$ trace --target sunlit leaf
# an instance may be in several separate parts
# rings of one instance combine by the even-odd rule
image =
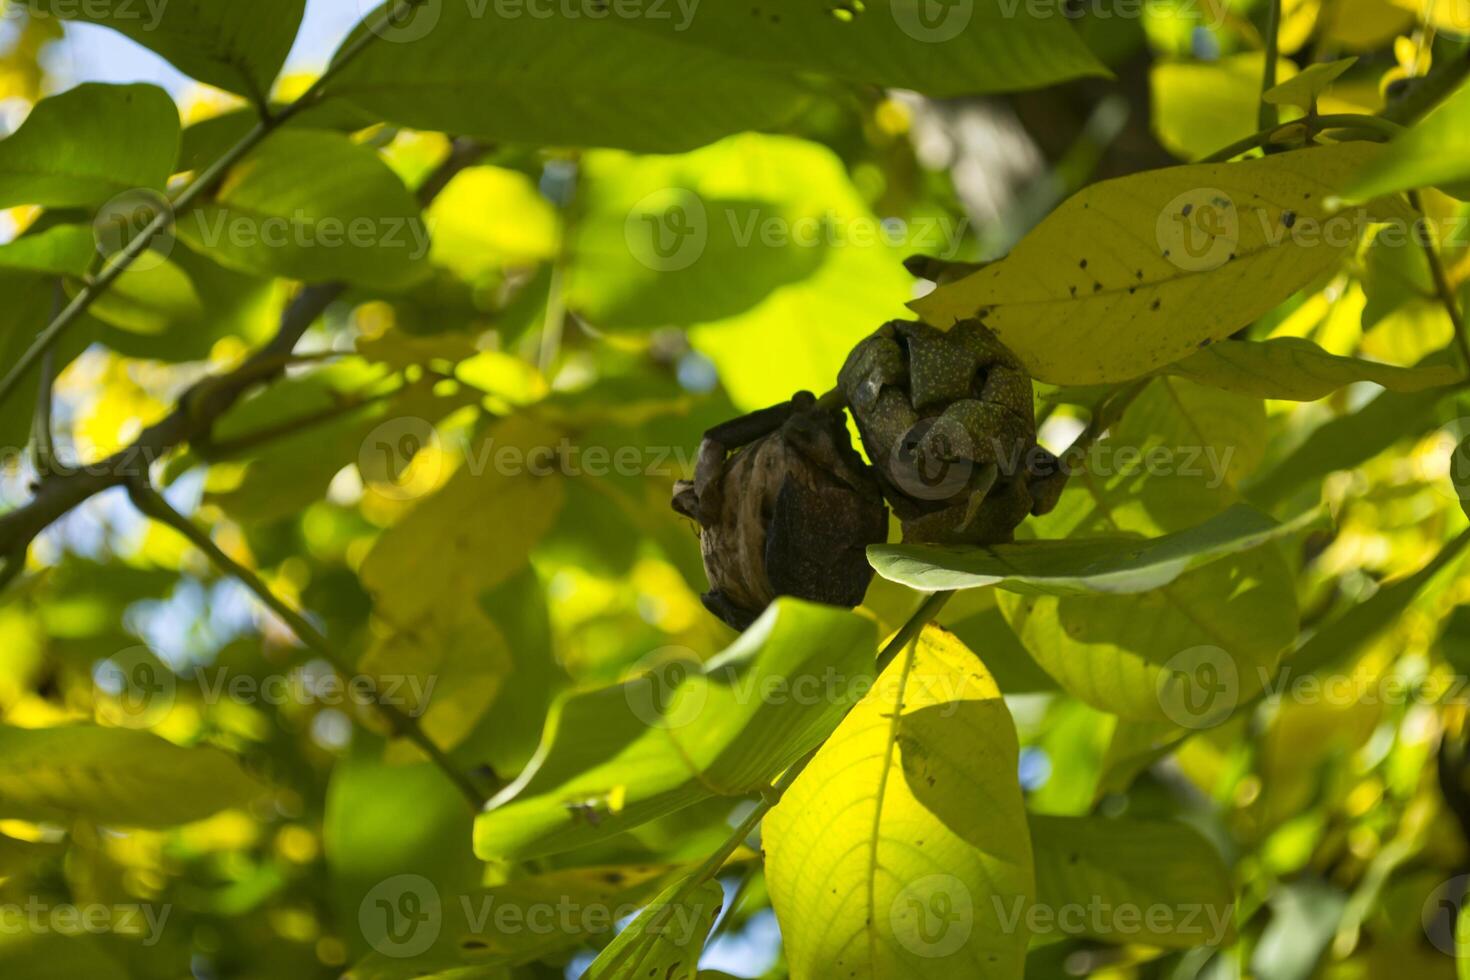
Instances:
[[[278,132],[235,167],[211,199],[177,217],[177,233],[190,247],[225,266],[245,272],[289,277],[309,282],[342,281],[385,289],[404,287],[425,276],[431,239],[411,193],[374,152],[335,133],[303,129]]]
[[[923,0],[874,0],[870,3],[831,6],[757,5],[718,4],[671,9],[670,16],[636,18],[629,24],[683,42],[705,46],[739,58],[766,61],[791,70],[823,72],[858,83],[914,89],[937,97],[1034,88],[1083,75],[1106,75],[1106,71],[1056,10],[1000,3],[958,3],[935,10]]]
[[[83,4],[60,0],[25,0],[33,10],[55,16],[77,19],[111,27],[168,59],[183,72],[199,80],[248,97],[262,105],[291,48],[303,15],[307,0],[256,0],[246,6],[225,0],[167,0],[161,3],[146,3],[135,0],[96,0]]]
[[[227,807],[243,807],[261,795],[265,788],[226,753],[211,747],[182,748],[144,731],[77,726],[41,729],[0,728],[0,813],[27,819],[56,819],[79,816],[104,824],[140,827],[167,826],[201,819]]]
[[[525,857],[557,852],[602,839],[713,795],[741,796],[759,790],[828,735],[871,678],[876,644],[872,623],[848,611],[781,598],[727,650],[702,666],[676,658],[649,663],[647,670],[622,684],[570,694],[553,708],[539,754],[517,781],[500,794],[476,825],[476,851],[485,858]]]
[[[1213,344],[1200,352],[1168,366],[1167,372],[1196,382],[1255,397],[1305,401],[1314,401],[1352,383],[1370,381],[1393,391],[1412,392],[1454,384],[1461,374],[1449,365],[1425,365],[1408,368],[1366,360],[1332,355],[1310,341],[1294,338],[1279,338],[1260,342],[1228,340]]]
[[[39,102],[16,133],[0,142],[0,207],[28,204],[56,207],[99,206],[128,191],[161,191],[173,168],[179,141],[179,116],[172,100],[162,89],[151,85],[105,85],[88,83]]]
[[[562,476],[556,471],[554,451],[562,434],[525,416],[513,416],[490,428],[483,437],[469,446],[469,456],[443,487],[417,503],[414,509],[380,537],[359,571],[364,585],[374,596],[377,614],[393,625],[405,629],[443,607],[457,608],[519,572],[528,562],[530,550],[553,523],[563,501]],[[413,428],[398,430],[390,425],[369,438],[364,453],[403,454],[402,435],[413,435]]]
[[[775,126],[790,118],[805,102],[807,90],[788,75],[596,18],[499,17],[476,4],[435,2],[401,16],[400,26],[381,28],[386,43],[376,43],[332,81],[329,91],[362,109],[402,125],[500,140],[553,145],[614,146],[647,151],[672,151],[698,146],[729,133]],[[377,10],[366,23],[381,24]],[[373,28],[359,25],[357,34]]]
[[[651,976],[676,980],[694,980],[705,940],[724,903],[724,891],[716,880],[689,887],[682,879],[662,892],[599,954],[583,976],[583,980],[643,980]]]
[[[1235,936],[1235,902],[1230,874],[1213,845],[1185,824],[1150,820],[1032,815],[1028,817],[1037,871],[1037,901],[1046,914],[1047,932],[1082,935],[1122,945],[1137,943],[1178,949],[1228,945]],[[1105,909],[1101,914],[1078,914],[1074,911]]]
[[[1132,378],[1185,357],[1203,343],[1221,340],[1259,317],[1334,266],[1356,244],[1367,215],[1352,211],[1331,212],[1325,202],[1383,150],[1377,144],[1353,143],[1294,151],[1236,163],[1202,164],[1144,172],[1091,185],[1055,210],[1004,259],[911,304],[928,321],[941,326],[976,315],[1023,360],[1036,379],[1057,384],[1088,384]]]
[[[1296,107],[1304,111],[1314,110],[1318,98],[1342,75],[1357,62],[1356,56],[1328,62],[1312,64],[1293,77],[1277,76],[1284,79],[1261,95],[1264,101],[1275,105]]]
[[[1022,594],[1067,596],[1141,593],[1164,587],[1189,571],[1229,555],[1246,551],[1321,523],[1322,515],[1313,511],[1282,524],[1247,506],[1239,505],[1194,528],[1152,539],[1092,537],[1068,540],[1038,540],[970,548],[955,546],[901,545],[873,545],[868,552],[874,567],[886,578],[919,590],[932,592],[991,586]]]
[[[1470,181],[1470,85],[1463,86],[1411,128],[1389,142],[1380,156],[1364,162],[1356,178],[1341,189],[1342,196],[1349,200],[1363,200],[1384,194],[1432,185],[1453,188],[1458,196],[1464,196],[1464,181]]]
[[[836,976],[881,980],[895,976],[1021,978],[1028,935],[1023,914],[1034,893],[1031,847],[1016,773],[1017,745],[1012,721],[997,688],[978,660],[949,635],[932,628],[921,634],[910,671],[901,654],[841,725],[766,818],[763,831],[768,887],[780,923],[792,980]]]
[[[1150,69],[1151,123],[1160,140],[1174,155],[1187,160],[1197,160],[1257,131],[1264,57],[1259,51],[1226,56],[1216,61],[1159,62]],[[1288,58],[1278,61],[1278,78],[1290,79],[1298,69]]]

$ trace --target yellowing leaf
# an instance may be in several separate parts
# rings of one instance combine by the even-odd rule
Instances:
[[[1302,150],[1234,163],[1192,165],[1147,172],[1095,184],[1069,199],[1026,237],[1009,256],[910,305],[928,321],[942,327],[976,315],[1023,360],[1035,378],[1054,384],[1081,385],[1129,379],[1183,358],[1203,343],[1223,339],[1268,311],[1337,264],[1356,245],[1371,216],[1361,209],[1330,214],[1324,203],[1382,151],[1376,144],[1351,143]]]
[[[739,796],[758,791],[827,736],[871,679],[877,641],[870,621],[846,610],[784,598],[778,600],[729,648],[703,665],[679,659],[650,663],[644,672],[620,684],[571,693],[553,707],[539,752],[517,781],[497,796],[476,823],[475,851],[485,859],[539,856],[596,842],[712,796]]]
[[[127,191],[161,191],[171,172],[178,149],[180,126],[178,112],[165,91],[149,84],[117,86],[88,83],[38,102],[19,129],[0,143],[0,207],[28,204],[59,207],[98,206]]]
[[[1356,63],[1357,57],[1350,57],[1331,62],[1312,64],[1295,76],[1281,81],[1261,96],[1265,101],[1276,105],[1297,107],[1307,112],[1313,109],[1319,96],[1338,78]]]
[[[1359,174],[1342,191],[1343,197],[1352,200],[1362,200],[1394,192],[1433,185],[1457,185],[1470,179],[1470,84],[1465,84],[1420,121],[1388,143],[1381,154],[1363,162]]]
[[[473,603],[460,609],[443,607],[408,628],[397,630],[374,645],[359,663],[363,671],[379,679],[379,689],[402,711],[420,719],[422,729],[441,748],[452,748],[464,739],[495,700],[511,668],[510,650],[498,627]]]
[[[562,434],[525,416],[514,416],[495,425],[468,450],[468,458],[443,487],[423,501],[380,538],[359,572],[365,586],[374,595],[376,613],[394,626],[407,629],[439,607],[456,608],[474,600],[478,594],[510,578],[526,564],[531,549],[553,524],[564,499],[562,477],[557,470],[555,451]]]
[[[1038,903],[1053,927],[1044,931],[1087,936],[1122,945],[1140,944],[1177,949],[1227,945],[1235,936],[1234,897],[1229,872],[1213,846],[1195,830],[1181,823],[1151,820],[1032,815],[1029,820],[1036,859]],[[1099,913],[1077,915],[1075,909]]]
[[[1150,70],[1151,117],[1154,130],[1165,147],[1181,159],[1196,160],[1256,131],[1264,57],[1259,51],[1230,55],[1215,62],[1160,62]],[[1291,60],[1283,58],[1278,61],[1278,78],[1289,79],[1298,71]]]
[[[0,728],[0,815],[36,820],[56,820],[79,816],[103,824],[130,827],[162,827],[200,820],[224,808],[244,806],[263,793],[265,787],[246,774],[231,756],[213,747],[183,748],[144,731],[79,725],[44,729]]]
[[[985,977],[989,980],[1016,980],[1022,976],[1028,935],[1021,915],[1034,890],[1031,849],[1017,776],[1017,744],[1013,724],[992,678],[975,657],[952,636],[932,626],[921,635],[909,670],[901,654],[840,726],[764,821],[767,883],[781,926],[792,980]]]
[[[471,282],[507,266],[530,264],[555,257],[559,238],[556,212],[529,178],[517,172],[489,166],[470,168],[457,176],[436,199],[425,216],[433,236],[432,260]]]
[[[666,980],[694,980],[705,940],[723,905],[724,893],[718,881],[706,881],[692,888],[683,879],[663,892],[632,921],[597,957],[581,980],[647,980],[650,976]]]
[[[1370,381],[1393,391],[1410,392],[1453,384],[1461,373],[1447,364],[1404,367],[1329,354],[1312,342],[1297,338],[1279,338],[1260,342],[1227,340],[1210,346],[1196,354],[1168,366],[1167,372],[1196,382],[1255,397],[1312,402],[1355,382]]]

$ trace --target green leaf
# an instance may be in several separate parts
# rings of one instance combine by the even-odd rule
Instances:
[[[1151,121],[1161,143],[1175,156],[1189,160],[1199,159],[1257,131],[1264,53],[1246,52],[1211,61],[1158,62],[1150,69]],[[1290,79],[1298,69],[1290,59],[1278,59],[1278,78]]]
[[[1470,903],[1463,903],[1456,920],[1455,936],[1456,958],[1456,973],[1458,980],[1470,980]]]
[[[1381,155],[1365,162],[1354,179],[1342,188],[1341,195],[1346,200],[1364,200],[1382,195],[1420,187],[1456,185],[1470,179],[1470,84],[1460,86],[1458,90],[1415,125],[1389,142]],[[1463,188],[1450,187],[1459,197]]]
[[[790,137],[743,134],[682,155],[637,156],[612,150],[587,154],[567,274],[568,304],[599,326],[648,329],[713,322],[754,308],[778,289],[809,279],[827,262],[849,261],[843,252],[879,250],[880,225],[855,190],[842,161],[824,146]],[[874,238],[873,245],[833,247],[830,235],[821,234],[826,223],[838,233],[865,227]],[[886,259],[897,267],[902,255],[893,253]],[[800,237],[801,228],[813,233],[810,241]]]
[[[1199,568],[1163,588],[1141,594],[1092,597],[999,595],[1001,609],[1032,656],[1070,693],[1090,705],[1126,719],[1144,721],[1167,720],[1189,727],[1206,728],[1217,724],[1243,700],[1253,696],[1273,674],[1281,654],[1298,631],[1298,617],[1290,569],[1275,547],[1264,547]]]
[[[331,81],[327,91],[378,117],[409,127],[536,145],[609,146],[656,152],[688,149],[737,131],[779,127],[806,103],[807,89],[787,74],[597,19],[486,16],[480,5],[460,3],[422,4],[399,28],[382,28],[386,42],[374,44]],[[375,11],[345,45],[380,22]]]
[[[375,394],[393,386],[382,382],[383,370],[347,361],[277,385],[228,413],[215,430],[217,443],[274,430],[278,437],[232,455],[235,460],[248,464],[244,473],[230,489],[211,492],[208,497],[242,521],[268,523],[296,515],[325,494],[333,479],[345,466],[369,464],[369,478],[390,476],[381,470],[385,444],[401,481],[368,489],[393,499],[410,499],[439,474],[442,459],[431,456],[424,470],[403,473],[422,449],[431,447],[437,438],[433,424],[477,399],[464,389],[444,396],[435,393],[432,379],[420,379],[385,399],[374,399]],[[336,412],[356,404],[357,409],[317,423],[291,426],[293,421]]]
[[[163,334],[178,326],[191,326],[203,329],[207,316],[206,309],[189,276],[175,263],[151,254],[147,259],[130,266],[110,289],[101,294],[88,311],[104,323],[132,333],[154,336]],[[81,291],[81,285],[69,285],[68,293],[73,297]]]
[[[192,248],[224,266],[248,273],[291,278],[313,283],[340,281],[388,290],[406,287],[426,275],[430,239],[416,201],[397,175],[371,150],[333,132],[288,129],[277,133],[235,166],[212,199],[177,217],[177,235]]]
[[[1294,106],[1306,112],[1314,111],[1317,100],[1334,82],[1357,62],[1357,57],[1353,56],[1329,62],[1312,64],[1293,77],[1286,78],[1264,93],[1261,97],[1265,102],[1281,106]]]
[[[1270,508],[1289,497],[1295,491],[1336,471],[1352,469],[1403,439],[1418,435],[1433,427],[1436,406],[1447,396],[1443,390],[1432,388],[1412,393],[1385,392],[1354,412],[1331,419],[1318,427],[1275,466],[1247,484],[1244,489],[1248,499],[1259,506]]]
[[[0,246],[0,268],[15,270],[78,276],[84,275],[98,254],[92,228],[84,226],[60,224],[37,232],[24,234],[9,243]]]
[[[1018,748],[1014,726],[998,689],[979,661],[948,634],[931,626],[920,635],[910,671],[902,654],[847,717],[765,819],[763,833],[768,888],[780,924],[792,980],[841,976],[875,980],[897,977],[1020,980],[1028,935],[1021,917],[1034,894],[1032,855],[1017,773]]]
[[[183,748],[144,731],[78,725],[43,729],[0,728],[0,814],[30,820],[54,820],[77,816],[108,825],[132,827],[164,827],[202,819],[226,808],[243,807],[262,794],[264,787],[248,775],[230,755],[211,747]]]
[[[1451,478],[1462,508],[1470,518],[1470,435],[1452,452],[1450,468]]]
[[[763,789],[775,776],[825,739],[872,676],[876,640],[871,622],[849,611],[781,598],[728,649],[702,666],[680,658],[650,664],[648,671],[618,685],[570,694],[554,706],[538,756],[476,823],[476,852],[484,858],[523,858],[558,852],[598,841],[714,795],[740,796]]]
[[[664,891],[599,954],[583,975],[582,980],[646,980],[649,976],[667,980],[694,980],[705,941],[723,905],[724,893],[718,881],[707,881],[691,888],[684,879]]]
[[[1229,945],[1235,938],[1234,897],[1230,874],[1213,845],[1191,828],[1181,823],[1152,820],[1032,815],[1028,816],[1036,865],[1038,903],[1051,927],[1043,932],[1086,936],[1121,945],[1139,944],[1174,949]]]
[[[1259,342],[1228,340],[1213,344],[1198,353],[1167,366],[1167,374],[1188,378],[1195,382],[1254,397],[1312,402],[1350,384],[1369,381],[1393,391],[1412,392],[1451,385],[1459,379],[1460,372],[1447,365],[1398,366],[1330,354],[1316,344],[1304,339],[1284,337]]]
[[[483,438],[471,444],[465,462],[439,490],[419,501],[411,511],[378,539],[359,571],[364,585],[374,597],[377,614],[395,627],[406,630],[441,608],[454,609],[477,600],[481,592],[507,581],[527,565],[531,549],[553,525],[566,493],[552,455],[563,434],[525,416],[511,416],[489,429]],[[383,453],[397,457],[405,435],[412,436],[417,427],[395,428],[390,424],[363,443],[361,459],[373,460]],[[393,497],[395,484],[383,484],[383,490]],[[412,485],[400,492],[412,494]]]
[[[441,748],[448,749],[462,743],[496,700],[512,667],[511,653],[504,635],[479,608],[472,606],[463,609],[441,608],[428,618],[417,620],[408,628],[379,637],[358,664],[363,673],[380,678],[380,689],[393,690],[402,708],[420,721],[420,728]]]
[[[911,89],[935,96],[954,96],[1038,88],[1076,77],[1109,75],[1065,19],[1050,9],[1035,12],[1031,6],[989,2],[948,4],[937,10],[924,0],[873,0],[869,3],[832,6],[769,3],[755,6],[727,3],[682,7],[671,16],[633,18],[625,23],[681,42],[703,46],[737,58],[768,62],[789,70],[819,72],[860,84]]]
[[[560,955],[609,932],[657,889],[672,869],[667,865],[609,865],[559,870],[461,894],[442,894],[426,878],[406,876],[375,883],[381,887],[362,911],[361,921],[375,950],[346,974],[344,980],[411,980],[424,977],[473,978],[498,977],[500,969]],[[415,929],[391,917],[396,901],[407,893],[417,897],[431,917]]]
[[[5,298],[0,315],[0,363],[11,364],[16,362],[54,315],[57,308],[56,284],[54,278],[30,273],[0,272],[0,292]],[[40,368],[38,363],[0,403],[0,450],[19,450],[29,442],[39,386]],[[97,321],[85,321],[66,333],[55,346],[58,371],[79,355],[94,340]]]
[[[993,586],[1020,594],[1066,596],[1135,594],[1155,590],[1172,583],[1190,570],[1323,524],[1324,513],[1313,510],[1282,524],[1246,505],[1237,505],[1196,527],[1154,538],[1103,537],[1063,540],[1036,540],[980,547],[917,545],[881,545],[869,547],[870,561],[883,577],[921,591],[932,592]]]
[[[1140,594],[1095,596],[1021,596],[1002,590],[996,596],[1010,624],[1034,659],[1069,692],[1091,706],[1134,720],[1175,720],[1204,727],[1230,707],[1230,696],[1248,697],[1258,688],[1297,633],[1298,621],[1291,571],[1276,545],[1268,544],[1232,554],[1183,574],[1167,585]],[[1234,487],[1259,457],[1265,426],[1262,402],[1165,377],[1151,382],[1086,458],[1086,471],[1074,475],[1054,512],[1029,523],[1029,532],[1043,539],[1075,542],[1126,535],[1166,536],[1229,519],[1238,497]],[[1201,712],[1180,701],[1182,679],[1216,670],[1228,676],[1222,697],[1207,698]],[[1292,522],[1300,532],[1314,518],[1309,513]]]
[[[189,76],[263,104],[293,44],[304,13],[306,0],[254,0],[247,4],[218,0],[172,0],[145,3],[138,0],[92,0],[84,5],[66,0],[25,0],[29,8],[40,13],[91,22],[113,28],[167,59]]]
[[[927,321],[941,327],[977,315],[1022,360],[1036,379],[1054,384],[1083,385],[1135,378],[1187,356],[1204,343],[1221,340],[1264,315],[1301,288],[1333,268],[1356,246],[1361,228],[1375,215],[1363,210],[1328,212],[1324,202],[1342,189],[1353,173],[1383,151],[1377,144],[1349,143],[1277,154],[1235,163],[1201,164],[1144,172],[1091,185],[1068,200],[1020,242],[1010,256],[910,304]]]
[[[172,99],[162,89],[151,85],[108,85],[88,83],[38,102],[19,129],[0,143],[0,208],[26,204],[53,207],[96,207],[125,192],[140,190],[161,191],[172,171],[179,145],[180,119]]]

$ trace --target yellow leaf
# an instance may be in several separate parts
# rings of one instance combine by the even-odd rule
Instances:
[[[562,433],[524,416],[513,416],[492,427],[483,438],[470,447],[463,465],[438,492],[421,501],[404,519],[384,534],[362,564],[361,580],[374,597],[376,614],[397,628],[410,627],[436,608],[462,606],[510,577],[528,562],[530,550],[554,523],[565,496],[557,455]]]
[[[993,679],[972,653],[950,634],[931,626],[920,637],[908,671],[902,655],[886,670],[768,816],[763,830],[768,887],[781,926],[792,980],[834,977],[879,980],[894,978],[1021,978],[1028,936],[1022,915],[1035,890],[1031,850],[1017,775],[1017,741],[1012,721]]]
[[[1216,62],[1180,62],[1155,64],[1150,73],[1151,104],[1153,127],[1163,145],[1174,155],[1186,160],[1196,160],[1256,131],[1264,60],[1264,53],[1253,52],[1228,56]],[[1278,78],[1285,80],[1293,77],[1298,69],[1289,59],[1278,59]]]
[[[1375,213],[1361,208],[1330,213],[1323,204],[1382,151],[1377,144],[1350,143],[1307,149],[1233,163],[1191,165],[1146,172],[1096,184],[1073,196],[1023,239],[1010,256],[910,304],[926,321],[944,327],[966,317],[978,317],[1023,360],[1035,379],[1054,384],[1081,385],[1127,380],[1181,359],[1204,343],[1223,339],[1270,310],[1332,268],[1354,247]]]

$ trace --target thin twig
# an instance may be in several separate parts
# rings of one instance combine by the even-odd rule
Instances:
[[[1258,111],[1259,129],[1266,130],[1275,127],[1279,121],[1279,107],[1265,99],[1265,94],[1277,84],[1277,63],[1279,55],[1279,32],[1282,13],[1282,0],[1268,0],[1268,16],[1265,37],[1265,56],[1261,92],[1261,98]]]
[[[42,359],[38,388],[36,409],[33,421],[34,462],[37,473],[43,475],[59,471],[61,467],[54,440],[53,416],[54,385],[56,374],[55,349],[48,349]],[[64,286],[59,277],[54,284],[52,316],[57,315],[64,299]]]
[[[1387,119],[1367,114],[1328,114],[1308,117],[1268,126],[1201,159],[1200,163],[1226,162],[1244,153],[1275,142],[1274,137],[1302,128],[1306,136],[1332,129],[1354,129],[1372,133],[1390,139],[1402,132],[1403,127]]]
[[[219,570],[241,582],[268,608],[285,623],[306,647],[328,662],[345,678],[353,673],[352,665],[332,647],[326,636],[298,611],[274,593],[258,575],[226,554],[207,533],[170,505],[144,476],[128,480],[127,488],[134,505],[145,515],[176,530],[207,557]],[[368,693],[396,735],[406,738],[422,750],[454,783],[477,810],[483,807],[487,797],[424,732],[416,720],[387,699],[378,688],[376,679],[365,675]]]
[[[174,222],[176,215],[185,211],[211,190],[227,171],[256,148],[270,135],[299,113],[317,102],[321,97],[327,84],[378,39],[380,24],[374,24],[347,47],[302,96],[274,115],[267,114],[243,137],[209,167],[199,174],[120,251],[110,258],[99,275],[87,284],[73,299],[40,333],[0,382],[0,403],[4,400],[65,330],[80,318],[148,249],[156,238]],[[392,5],[383,8],[384,24],[389,23],[396,8]]]
[[[0,554],[23,554],[41,531],[94,495],[123,484],[132,474],[146,474],[150,465],[178,447],[206,438],[216,421],[253,387],[270,380],[300,358],[293,349],[310,327],[347,289],[342,283],[324,283],[304,287],[284,310],[276,335],[243,364],[228,373],[209,378],[187,390],[167,417],[145,429],[131,445],[100,462],[69,467],[66,472],[42,476],[30,502],[0,517]],[[488,148],[474,141],[460,140],[419,190],[420,202],[427,206],[458,172],[475,163]]]
[[[1453,326],[1455,342],[1465,363],[1466,369],[1470,372],[1470,342],[1463,313],[1450,282],[1426,218],[1425,233],[1419,240],[1424,251],[1439,300],[1444,306]],[[1410,203],[1421,216],[1425,215],[1421,194],[1417,189],[1409,192]]]
[[[201,441],[196,448],[201,459],[209,462],[231,458],[286,436],[297,434],[307,429],[347,416],[372,405],[395,397],[405,389],[400,386],[392,389],[366,396],[360,395],[345,397],[339,403],[254,430],[231,439]]]

